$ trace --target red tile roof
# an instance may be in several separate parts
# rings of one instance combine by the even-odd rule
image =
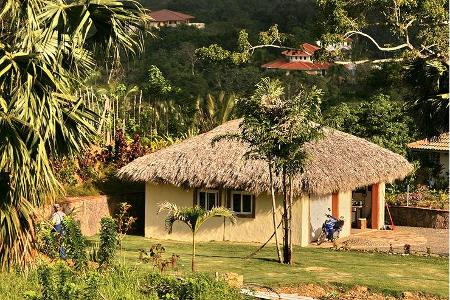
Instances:
[[[331,67],[332,64],[327,62],[306,62],[302,61],[290,62],[283,59],[279,59],[262,65],[263,68],[271,69],[294,70],[310,71],[321,70],[325,70]]]
[[[305,50],[307,52],[313,54],[318,50],[320,49],[320,47],[307,43],[303,43],[301,46],[301,48]]]
[[[449,151],[449,134],[447,131],[446,133],[442,133],[441,135],[434,137],[430,139],[425,139],[413,142],[407,145],[409,148],[419,150],[426,150],[445,151],[445,152]]]
[[[162,9],[164,10],[153,11],[149,13],[150,17],[155,21],[157,22],[174,21],[184,21],[189,20],[195,18],[195,17],[182,13],[173,11],[166,9]]]
[[[283,55],[288,56],[312,56],[316,51],[320,49],[321,48],[308,43],[304,43],[300,45],[300,49],[296,50],[286,50],[282,52]]]

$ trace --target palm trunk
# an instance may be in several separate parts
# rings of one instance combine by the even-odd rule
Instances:
[[[279,246],[277,229],[276,210],[276,203],[274,187],[272,169],[272,163],[270,160],[269,165],[269,178],[271,190],[272,202],[272,215],[274,232],[276,248],[278,260],[280,264],[282,260],[281,257],[281,251]]]
[[[193,230],[192,235],[192,263],[191,268],[192,266],[192,272],[195,272],[195,256],[196,252],[195,245],[195,233]]]
[[[289,225],[288,218],[289,220],[288,211],[288,199],[287,188],[286,175],[286,171],[283,167],[282,175],[283,195],[283,228],[284,232],[283,241],[283,263],[288,264],[290,264],[291,260],[291,256],[289,246],[289,238],[290,240],[289,231]]]

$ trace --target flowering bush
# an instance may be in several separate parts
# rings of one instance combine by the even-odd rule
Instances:
[[[416,187],[415,191],[408,193],[410,194],[404,193],[386,194],[386,202],[390,205],[406,206],[407,205],[415,207],[420,207],[438,209],[448,209],[449,207],[448,201],[449,197],[448,192],[444,191],[439,191],[430,189],[424,185],[420,185]]]

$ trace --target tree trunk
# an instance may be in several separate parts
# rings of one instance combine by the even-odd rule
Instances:
[[[293,260],[293,252],[292,225],[292,221],[293,213],[292,215],[293,197],[293,191],[292,184],[293,178],[292,180],[292,175],[289,175],[289,204],[288,208],[289,216],[288,220],[289,224],[289,246],[290,260],[290,264],[292,264]]]
[[[286,175],[286,171],[283,167],[282,175],[283,195],[283,216],[282,214],[283,222],[283,229],[284,233],[283,240],[283,263],[288,264],[292,263],[291,262],[291,255],[289,247],[289,241],[290,237],[289,234],[290,228],[289,229],[288,201],[288,195],[287,188]]]
[[[280,263],[282,262],[281,255],[280,247],[279,246],[277,229],[276,212],[276,203],[274,187],[272,169],[272,163],[270,160],[269,165],[269,178],[271,190],[272,202],[272,215],[274,232],[276,248],[278,260],[279,264]]]
[[[195,232],[192,232],[192,263],[191,268],[192,266],[192,272],[195,272],[195,256],[196,252],[195,245]]]
[[[244,258],[244,259],[248,259],[254,256],[267,245],[274,236],[277,231],[275,230],[266,242],[262,245],[256,250],[250,254],[245,257]],[[277,227],[277,230],[282,224],[282,222],[280,222]],[[281,263],[281,259],[280,258],[279,263]],[[281,254],[279,251],[278,254],[279,252],[281,256]]]
[[[141,89],[139,99],[138,114],[138,124],[140,127],[141,123],[141,114],[142,98],[142,91]]]

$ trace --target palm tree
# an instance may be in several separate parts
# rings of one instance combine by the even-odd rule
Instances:
[[[195,118],[196,122],[197,122],[201,132],[208,131],[215,127],[228,121],[233,118],[234,110],[236,102],[236,95],[233,93],[226,95],[225,92],[221,91],[216,98],[212,94],[208,93],[205,98],[198,96],[196,102],[196,110],[197,110]]]
[[[49,157],[74,156],[90,144],[96,132],[94,126],[98,116],[84,105],[83,100],[75,96],[77,87],[82,86],[82,79],[87,77],[95,68],[97,62],[118,66],[121,53],[135,53],[142,49],[142,34],[146,19],[144,11],[138,3],[131,0],[118,1],[112,0],[76,1],[62,0],[0,0],[0,34],[2,38],[0,44],[0,186],[0,269],[8,269],[13,266],[26,266],[32,259],[34,251],[34,207],[51,202],[61,188],[54,176]]]
[[[168,232],[170,235],[172,233],[173,225],[176,221],[180,221],[184,223],[191,229],[192,235],[192,271],[195,272],[195,257],[196,253],[195,244],[195,236],[198,231],[203,224],[208,220],[214,217],[219,216],[227,218],[235,225],[236,220],[233,214],[229,209],[222,207],[214,207],[210,210],[207,211],[202,208],[198,206],[192,207],[179,208],[174,204],[167,202],[163,202],[160,206],[159,212],[165,210],[169,211],[165,220],[165,225]]]

